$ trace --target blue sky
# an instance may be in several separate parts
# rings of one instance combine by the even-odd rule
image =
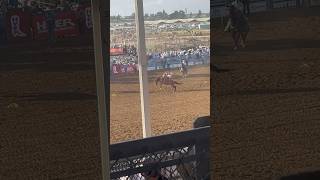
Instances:
[[[199,9],[203,12],[209,12],[210,8],[210,0],[144,0],[144,12],[147,13],[153,13],[164,10],[169,13],[170,13],[176,10],[183,10],[187,9],[188,12],[198,12]],[[119,14],[123,16],[124,15],[130,15],[133,13],[134,9],[134,4],[135,0],[110,0],[110,14],[113,15],[117,15]]]

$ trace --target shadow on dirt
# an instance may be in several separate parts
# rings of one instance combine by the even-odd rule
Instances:
[[[80,100],[95,100],[97,99],[96,95],[82,93],[72,92],[60,92],[58,93],[40,93],[27,95],[21,96],[19,98],[30,101],[63,101]]]

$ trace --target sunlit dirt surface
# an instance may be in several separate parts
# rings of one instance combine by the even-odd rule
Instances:
[[[99,127],[97,117],[97,106],[96,87],[94,67],[94,58],[92,47],[58,47],[48,48],[44,46],[35,45],[28,47],[13,47],[1,50],[0,83],[0,158],[2,162],[0,169],[0,179],[99,179],[100,173],[100,166]],[[150,105],[152,124],[152,128],[154,135],[162,134],[190,129],[195,118],[209,114],[210,109],[209,105],[210,97],[209,67],[200,65],[189,69],[189,75],[186,79],[182,79],[179,71],[173,70],[175,74],[174,79],[182,84],[177,86],[177,92],[173,93],[169,88],[160,88],[155,86],[154,78],[164,72],[160,71],[150,74]],[[112,78],[110,100],[111,109],[111,143],[142,138],[142,124],[141,119],[138,74]]]
[[[174,74],[173,79],[182,84],[177,84],[177,91],[174,93],[170,86],[156,86],[154,79],[159,76],[162,75],[163,71],[150,72],[149,90],[150,92],[150,109],[152,129],[153,135],[157,135],[191,129],[193,122],[197,117],[206,116],[210,114],[210,76],[209,74],[210,70],[208,65],[200,65],[195,67],[190,68],[188,77],[184,79],[178,69],[172,71]],[[137,74],[132,76],[115,77],[111,84],[111,137],[113,142],[142,138],[142,124],[140,108],[140,99],[138,78]]]
[[[303,10],[291,9],[265,13],[250,16],[251,31],[247,48],[233,53],[230,35],[217,30],[212,36],[215,43],[216,55],[212,61],[225,70],[219,73],[211,72],[213,80],[213,104],[218,106],[212,106],[214,117],[211,142],[212,160],[212,176],[216,179],[275,179],[281,176],[307,170],[319,170],[320,158],[319,144],[320,94],[320,39],[319,8]],[[88,48],[81,49],[59,48],[53,53],[41,46],[31,51],[25,48],[1,49],[0,70],[0,179],[101,179],[100,164],[99,130],[96,114],[95,77],[93,52]],[[183,82],[175,94],[168,93],[155,87],[153,79],[150,79],[150,106],[152,114],[159,113],[159,119],[152,118],[154,133],[158,134],[192,128],[193,118],[206,113],[208,88],[207,84],[201,85],[195,80],[205,78],[196,74],[204,74],[208,72],[205,67],[198,67],[191,70],[191,77],[184,80],[177,78],[178,82]],[[138,108],[132,108],[132,119],[129,123],[129,111],[112,113],[115,121],[111,122],[112,142],[141,138],[141,127],[140,112]],[[111,107],[118,110],[123,102],[124,106],[139,107],[138,85],[134,83],[129,89],[125,83],[121,88],[116,78],[112,84],[111,100],[117,100]],[[165,106],[165,104],[177,101],[178,107]],[[190,107],[186,104],[180,108],[181,101],[191,102]],[[133,97],[132,104],[126,103],[127,97]],[[172,112],[178,116],[171,116]],[[206,103],[200,102],[203,98]]]
[[[214,37],[216,52],[213,62],[226,71],[219,73],[212,73],[213,83],[213,109],[215,116],[213,124],[213,132],[211,140],[212,146],[212,170],[213,179],[276,179],[282,176],[303,171],[320,169],[319,132],[320,122],[320,27],[319,7],[314,9],[300,10],[294,9],[288,10],[284,9],[272,12],[253,15],[249,17],[251,28],[246,49],[242,49],[236,52],[232,50],[232,41],[229,33],[222,33],[220,29],[215,29]]]

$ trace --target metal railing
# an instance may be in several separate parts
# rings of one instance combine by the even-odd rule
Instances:
[[[209,166],[209,136],[210,127],[209,126],[176,133],[152,137],[139,140],[125,142],[111,145],[110,148],[110,159],[111,179],[146,179],[149,174],[156,174],[167,179],[194,179],[199,180],[210,179]]]
[[[258,12],[265,11],[269,9],[286,8],[292,8],[301,7],[303,3],[303,0],[249,0],[250,4],[250,8],[252,12]],[[211,0],[210,2],[211,10],[211,14],[213,17],[217,17],[226,16],[227,14],[227,10],[226,6],[232,2],[234,0]]]
[[[302,0],[249,0],[250,4],[257,3],[263,3],[268,4],[271,6],[268,8],[276,8],[271,5],[273,5],[277,3],[285,3],[290,2],[288,3],[294,2],[296,7],[297,6],[303,5],[302,4]],[[233,1],[231,0],[211,0],[211,5],[210,3],[211,8],[222,7],[226,6],[226,5],[231,3]]]

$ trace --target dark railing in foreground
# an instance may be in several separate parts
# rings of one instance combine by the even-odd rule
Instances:
[[[206,126],[201,128],[170,134],[121,143],[111,145],[110,150],[111,179],[145,179],[142,174],[153,172],[157,172],[168,179],[197,179],[201,180],[210,179],[209,172],[209,145],[210,127]]]

